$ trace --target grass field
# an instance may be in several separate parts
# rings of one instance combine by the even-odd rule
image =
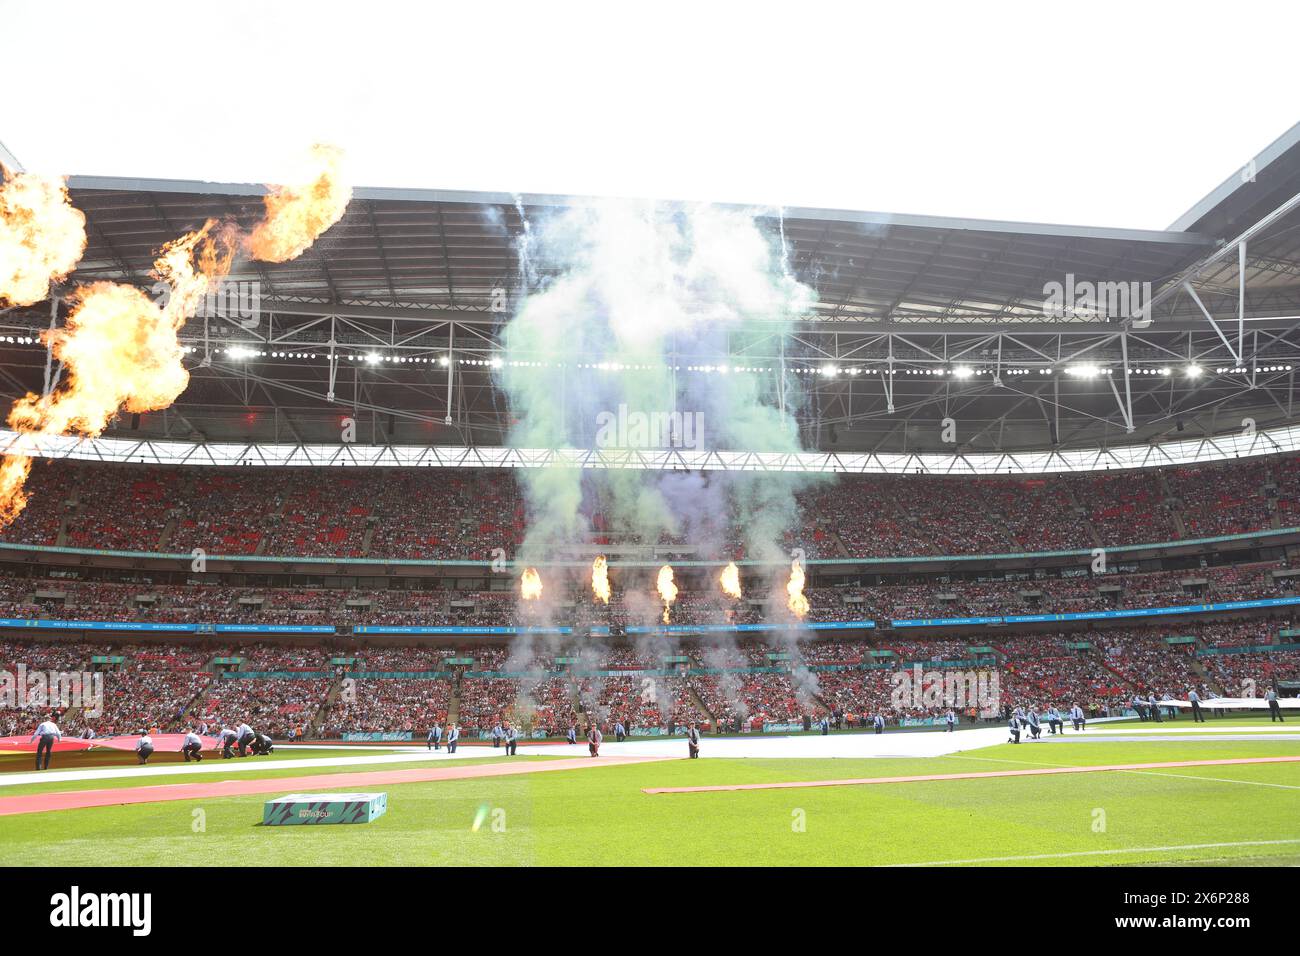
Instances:
[[[725,759],[685,760],[389,786],[389,813],[371,825],[265,828],[259,826],[264,796],[236,797],[0,817],[0,863],[12,865],[384,865],[652,865],[749,864],[870,865],[947,863],[1085,865],[1208,863],[1300,864],[1300,763],[1227,766],[741,792],[647,795],[641,788],[999,770],[1019,768],[1300,755],[1300,741],[1271,739],[1264,734],[1252,740],[1074,742],[996,746],[955,756],[924,759]],[[142,781],[121,779],[3,789],[3,794],[137,785]],[[288,760],[256,772],[258,776],[292,776],[300,773]]]

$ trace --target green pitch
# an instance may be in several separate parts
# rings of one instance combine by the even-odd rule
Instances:
[[[997,864],[1096,865],[1205,863],[1300,864],[1300,763],[1230,766],[763,791],[646,795],[641,788],[1001,770],[1047,765],[1094,765],[1300,754],[1300,740],[1261,739],[1221,741],[1153,741],[1003,745],[955,756],[927,759],[700,759],[390,786],[388,814],[363,828],[260,828],[264,796],[255,796],[66,811],[0,818],[0,863],[11,865],[304,865],[784,865]],[[265,776],[294,775],[293,767],[267,765]],[[22,791],[72,788],[65,783]],[[135,784],[114,779],[96,786]]]

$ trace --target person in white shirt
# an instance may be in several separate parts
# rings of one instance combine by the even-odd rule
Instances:
[[[36,760],[36,770],[43,770],[48,768],[54,742],[62,737],[61,731],[50,715],[47,719],[39,724],[29,742],[37,741]],[[44,759],[42,764],[42,755]]]
[[[139,765],[145,765],[154,751],[153,741],[147,731],[141,731],[140,737],[135,748],[138,758]]]
[[[221,748],[223,760],[233,757],[232,749],[238,737],[237,732],[227,727],[223,727],[218,736]]]
[[[1070,716],[1074,730],[1081,731],[1085,728],[1086,724],[1085,713],[1077,703],[1070,708]]]
[[[517,751],[517,732],[513,725],[507,721],[504,728],[505,749],[506,755],[516,755]]]
[[[603,736],[598,726],[593,723],[589,728],[587,734],[587,738],[589,746],[589,753],[591,757],[595,757],[599,756],[599,749],[603,740]]]
[[[448,753],[453,754],[456,752],[458,742],[460,734],[459,728],[457,724],[453,724],[449,726],[446,740]]]
[[[200,736],[192,730],[186,734],[183,742],[182,751],[185,762],[190,762],[192,757],[193,760],[201,762],[202,758],[202,740]]]
[[[240,723],[237,730],[238,738],[238,753],[240,757],[246,756],[247,748],[252,745],[256,738],[255,734],[251,728],[247,723]]]
[[[1270,722],[1285,722],[1281,712],[1277,691],[1274,687],[1270,687],[1266,692],[1265,697],[1270,714]]]
[[[1063,721],[1061,715],[1054,705],[1050,705],[1046,713],[1046,717],[1049,727],[1050,734],[1055,735],[1059,733],[1063,733]]]

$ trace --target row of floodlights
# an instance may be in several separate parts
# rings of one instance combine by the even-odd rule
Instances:
[[[792,373],[827,377],[868,375],[947,376],[960,380],[983,376],[1010,377],[1032,374],[1033,369],[1018,367],[996,369],[957,364],[950,367],[888,369],[868,366],[824,364],[816,367],[790,367]],[[621,372],[630,371],[668,370],[710,374],[774,372],[771,366],[711,365],[652,365],[603,362],[599,363],[574,363],[577,369]],[[372,364],[435,364],[444,368],[451,364],[450,356],[393,356],[373,352],[340,354],[342,360]],[[268,350],[236,345],[212,350],[214,354],[223,354],[232,359],[241,360],[253,358],[318,358],[318,353]],[[1074,378],[1093,379],[1114,374],[1114,368],[1090,363],[1075,363],[1059,368],[1037,368],[1039,376],[1049,376],[1061,372]],[[1130,369],[1130,374],[1170,377],[1180,373],[1189,378],[1198,378],[1207,370],[1196,362],[1180,366],[1138,366]],[[488,359],[458,358],[455,363],[465,366],[499,368],[505,367],[534,368],[566,367],[567,363],[553,363],[522,361],[507,361],[494,357]],[[1294,368],[1291,364],[1275,364],[1253,368],[1242,366],[1215,368],[1215,374],[1239,374],[1289,372]],[[41,345],[39,339],[29,336],[0,336],[0,343],[31,345]],[[197,346],[188,346],[185,351],[192,354],[203,350]]]

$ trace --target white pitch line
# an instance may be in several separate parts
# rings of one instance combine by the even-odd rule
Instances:
[[[0,774],[0,788],[38,783],[79,781],[129,777],[143,778],[198,774],[228,773],[237,774],[248,772],[287,769],[397,764],[437,760],[453,761],[458,759],[491,756],[492,752],[484,753],[482,748],[467,748],[453,755],[440,752],[359,753],[355,755],[267,761],[254,757],[223,759],[207,756],[202,763],[143,766],[129,764],[74,770],[50,770]]]
[[[1247,781],[1224,778],[1154,771],[1128,770],[1120,772],[1139,774],[1155,775],[1192,780],[1229,783],[1278,788],[1292,790],[1300,790],[1300,786],[1258,781]]]
[[[1289,727],[1232,726],[1226,727],[1211,727],[1204,724],[1195,724],[1191,726],[1168,726],[1169,721],[1157,728],[1149,725],[1120,727],[1105,727],[1105,734],[1126,734],[1131,735],[1154,734],[1198,734],[1213,733],[1236,734],[1240,733],[1261,734],[1296,732],[1297,728]]]
[[[1072,858],[1154,852],[1259,846],[1274,846],[1300,844],[1300,839],[1283,839],[1281,840],[1246,841],[1130,848],[1007,856],[888,864],[885,868],[947,866]]]

